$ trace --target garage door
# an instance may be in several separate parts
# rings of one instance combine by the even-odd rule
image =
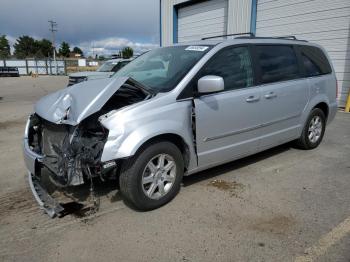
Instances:
[[[256,35],[261,36],[295,35],[298,38],[303,39],[320,44],[327,50],[336,72],[338,81],[339,102],[340,106],[344,106],[346,98],[350,85],[350,0],[315,0],[311,1],[301,0],[292,0],[288,1],[278,0],[259,0],[257,7],[257,14]]]
[[[178,41],[179,43],[188,41],[199,40],[204,37],[220,35],[226,34],[227,30],[227,9],[228,5],[227,0],[212,0],[210,1],[206,1],[179,8],[178,11]]]

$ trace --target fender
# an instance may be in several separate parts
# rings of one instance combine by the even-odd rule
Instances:
[[[160,135],[171,134],[181,137],[189,149],[190,161],[188,168],[191,169],[197,166],[196,159],[197,159],[193,142],[193,134],[191,124],[191,116],[190,103],[175,103],[176,106],[171,106],[171,109],[164,110],[158,109],[158,119],[154,119],[153,114],[149,117],[143,115],[141,122],[139,117],[137,123],[137,124],[129,118],[130,121],[120,125],[120,128],[111,128],[109,137],[104,147],[100,161],[105,162],[110,160],[126,158],[133,156],[142,145],[151,139]],[[118,135],[118,129],[120,129],[120,133]]]

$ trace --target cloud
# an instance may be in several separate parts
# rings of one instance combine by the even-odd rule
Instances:
[[[151,45],[157,45],[159,42],[159,0],[101,0],[97,1],[87,0],[62,0],[58,1],[42,0],[25,0],[5,1],[1,1],[0,16],[0,33],[16,38],[22,35],[29,35],[34,37],[51,39],[48,20],[53,20],[57,22],[58,26],[58,31],[56,35],[56,45],[58,46],[62,41],[66,41],[72,46],[83,44],[88,53],[91,48],[93,42],[97,48],[103,48],[102,52],[112,51],[119,48],[119,46],[128,45],[135,48],[135,50],[142,50],[146,49]]]
[[[109,37],[101,40],[95,41],[82,42],[77,46],[81,47],[86,55],[92,55],[92,53],[100,55],[109,55],[117,53],[122,49],[127,46],[133,49],[135,54],[140,54],[151,49],[158,47],[159,45],[151,43],[146,43],[134,42],[128,39],[124,38],[113,37]]]

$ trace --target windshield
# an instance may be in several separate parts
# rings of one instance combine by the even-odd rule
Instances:
[[[114,66],[118,64],[118,62],[106,62],[100,66],[96,71],[101,72],[111,72],[114,67]]]
[[[187,46],[178,46],[159,48],[155,49],[144,54],[131,62],[117,72],[114,76],[125,76],[130,77],[155,92],[166,92],[172,90],[178,83],[188,72],[212,47],[208,45],[204,46]]]

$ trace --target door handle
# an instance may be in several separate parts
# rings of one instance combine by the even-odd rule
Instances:
[[[267,99],[271,99],[277,97],[277,94],[273,92],[268,93],[270,94],[266,94],[263,96]]]
[[[260,97],[254,96],[248,96],[250,97],[246,98],[246,102],[255,102],[260,100]]]

